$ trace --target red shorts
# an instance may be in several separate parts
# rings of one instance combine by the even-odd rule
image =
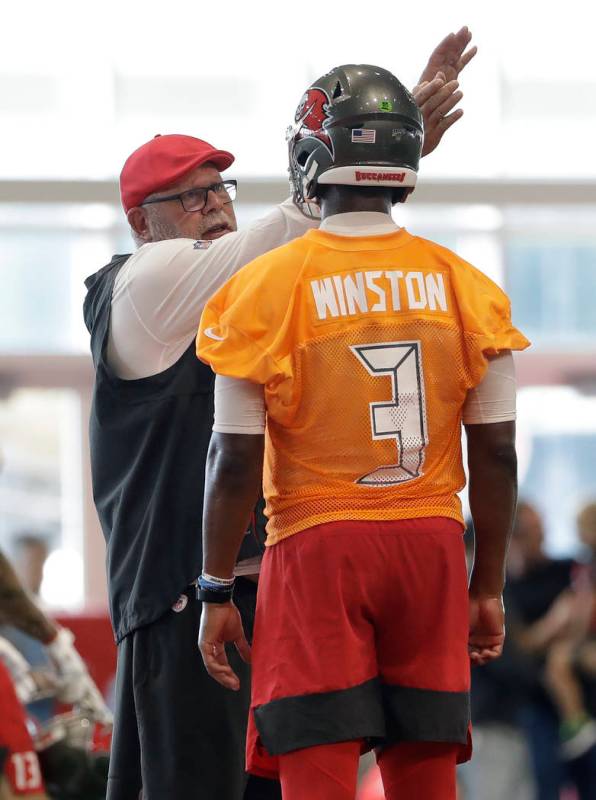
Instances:
[[[4,764],[0,773],[7,781],[12,792],[16,797],[29,798],[44,796],[44,786],[39,763],[30,733],[27,728],[25,711],[17,697],[11,678],[4,664],[0,661],[0,706],[2,710],[0,717],[0,751],[4,756]]]
[[[452,742],[462,744],[461,761],[469,757],[469,701],[470,667],[467,645],[469,632],[467,574],[461,524],[445,517],[380,522],[350,521],[320,525],[287,538],[266,550],[260,578],[252,653],[252,693],[247,746],[247,770],[270,778],[278,773],[275,756],[305,747],[341,741],[362,740],[370,746],[401,741]]]

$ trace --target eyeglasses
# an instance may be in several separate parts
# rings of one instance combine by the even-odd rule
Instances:
[[[179,200],[185,211],[190,212],[201,211],[206,205],[209,192],[214,192],[217,197],[225,204],[231,202],[236,198],[237,188],[237,180],[229,180],[212,184],[206,187],[198,187],[179,193],[147,200],[140,204],[142,206],[149,204],[175,200]]]

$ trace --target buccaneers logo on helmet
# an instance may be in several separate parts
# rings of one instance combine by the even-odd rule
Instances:
[[[331,139],[324,129],[323,124],[328,115],[327,111],[329,103],[329,98],[325,91],[317,88],[310,88],[304,95],[296,111],[295,120],[296,140],[312,137],[319,139],[328,149],[333,157],[333,145]]]

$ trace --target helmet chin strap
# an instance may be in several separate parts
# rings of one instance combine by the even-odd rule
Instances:
[[[314,199],[305,200],[296,204],[299,209],[303,215],[309,219],[316,220],[320,220],[322,219],[320,207]]]

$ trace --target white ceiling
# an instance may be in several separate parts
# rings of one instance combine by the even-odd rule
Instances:
[[[0,93],[3,109],[3,147],[0,156],[0,178],[102,178],[115,176],[128,152],[158,132],[190,132],[237,153],[236,175],[280,176],[287,166],[283,132],[306,85],[333,65],[348,62],[376,63],[393,70],[406,84],[413,85],[434,45],[448,32],[468,23],[480,52],[462,77],[465,116],[423,167],[428,175],[458,177],[596,177],[596,160],[590,143],[596,138],[596,61],[591,57],[596,10],[584,0],[568,0],[558,12],[546,11],[544,2],[505,0],[495,5],[465,0],[451,4],[434,0],[408,5],[379,0],[373,4],[332,1],[314,4],[264,0],[250,3],[233,0],[220,4],[149,0],[93,4],[62,0],[35,0],[26,4],[13,4],[3,14],[3,46],[0,50]]]

